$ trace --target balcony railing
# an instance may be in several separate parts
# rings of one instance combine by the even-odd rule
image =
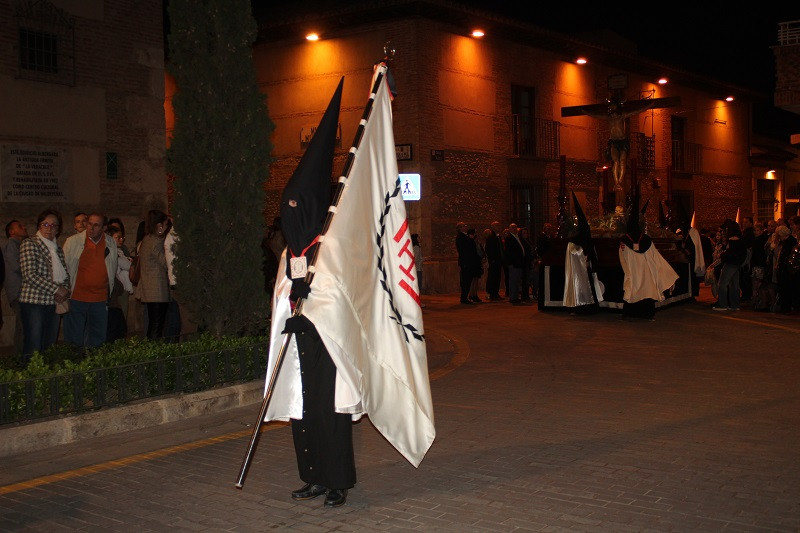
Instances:
[[[702,145],[695,143],[677,141],[673,141],[672,146],[672,166],[674,171],[696,174],[701,172],[702,162]]]
[[[646,137],[644,133],[638,132],[633,132],[630,137],[630,152],[629,156],[637,159],[637,163],[640,168],[651,169],[655,168],[655,136]]]
[[[560,122],[542,119],[535,119],[531,120],[515,114],[512,118],[512,134],[515,156],[524,156],[548,159],[558,159],[560,152]]]
[[[796,20],[794,21],[782,22],[778,24],[778,43],[782,46],[795,45],[800,44],[800,20]]]

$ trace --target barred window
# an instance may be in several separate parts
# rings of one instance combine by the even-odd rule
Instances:
[[[71,85],[75,85],[75,23],[73,18],[65,11],[56,7],[49,0],[19,0],[15,5],[14,11],[18,32],[18,78],[44,82]]]
[[[24,69],[48,73],[58,73],[58,39],[55,35],[51,35],[43,32],[38,32],[22,28],[20,31],[20,41],[19,45],[20,57],[20,67]]]

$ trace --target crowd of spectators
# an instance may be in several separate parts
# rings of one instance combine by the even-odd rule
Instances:
[[[520,227],[514,222],[505,227],[498,221],[494,221],[489,228],[478,234],[475,229],[462,222],[457,223],[456,244],[460,273],[461,295],[460,302],[466,306],[485,301],[477,292],[484,277],[485,299],[491,301],[507,300],[513,305],[521,305],[532,302],[537,299],[538,274],[541,255],[546,251],[549,240],[553,235],[552,225],[545,223],[541,235],[534,241],[530,238],[528,227]],[[501,296],[501,281],[505,292]]]
[[[36,233],[29,236],[26,224],[16,219],[8,222],[5,229],[8,240],[2,251],[3,258],[0,262],[0,279],[15,317],[14,348],[21,364],[26,365],[34,352],[45,350],[57,341],[61,329],[64,342],[80,349],[92,348],[128,336],[128,310],[134,308],[139,314],[138,321],[146,325],[144,332],[148,338],[176,340],[181,332],[180,311],[174,296],[176,287],[172,266],[176,236],[169,216],[160,210],[151,210],[140,224],[135,247],[126,246],[125,226],[120,218],[109,218],[103,213],[75,213],[70,235],[62,237],[63,217],[57,210],[45,209],[36,218]],[[135,297],[135,306],[131,306],[130,296]]]
[[[738,311],[741,305],[749,305],[757,311],[800,315],[800,217],[796,215],[785,219],[754,222],[751,217],[743,217],[741,226],[729,218],[713,231],[703,230],[701,234],[708,266],[704,282],[711,287],[712,293],[717,299],[712,309],[723,311]]]

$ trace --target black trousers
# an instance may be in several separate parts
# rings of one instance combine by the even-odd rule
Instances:
[[[148,315],[147,338],[152,340],[155,339],[162,338],[164,327],[166,320],[166,316],[169,304],[168,302],[147,302],[146,305]]]
[[[493,262],[489,261],[486,284],[486,291],[490,297],[499,297],[499,293],[502,267],[502,263],[498,261]]]
[[[739,273],[740,277],[740,283],[741,299],[747,301],[752,300],[752,289],[753,287],[751,274],[751,270],[749,268],[745,269],[740,269]]]
[[[460,298],[462,302],[468,301],[469,297],[469,293],[471,284],[474,277],[473,273],[471,269],[462,267],[460,270]]]
[[[292,419],[291,424],[299,474],[302,481],[334,489],[348,489],[355,485],[356,477],[352,436],[352,415],[336,413],[334,400],[336,368],[316,330],[300,332],[295,335],[300,357],[303,404],[303,416],[301,420]]]

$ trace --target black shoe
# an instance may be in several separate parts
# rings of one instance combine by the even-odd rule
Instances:
[[[324,505],[328,507],[337,507],[345,504],[347,496],[347,489],[331,489],[327,494],[326,499],[325,497]]]
[[[295,500],[299,501],[312,499],[329,492],[327,488],[321,485],[307,484],[299,489],[292,492],[291,497]]]
[[[461,304],[465,304],[472,305],[473,303],[473,302],[469,300],[465,300],[463,298],[460,302]]]
[[[472,297],[471,296],[470,300],[475,303],[481,303],[483,300],[476,296]]]

